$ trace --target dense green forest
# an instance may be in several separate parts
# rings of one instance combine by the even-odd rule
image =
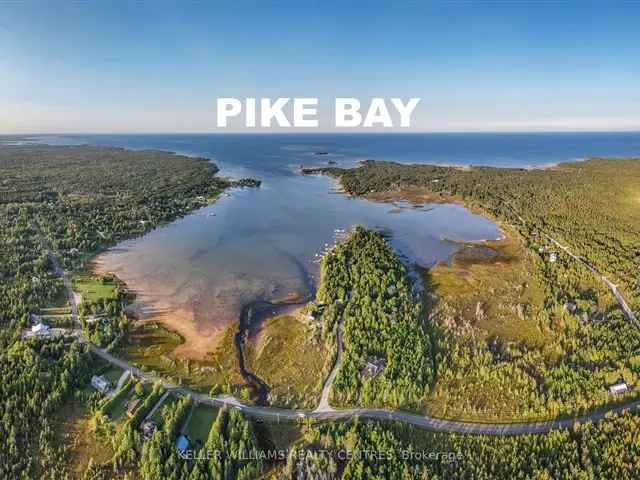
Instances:
[[[612,398],[606,387],[621,378],[632,386],[637,384],[640,372],[640,335],[638,326],[628,321],[604,283],[582,265],[556,249],[557,261],[549,263],[549,253],[553,246],[544,241],[543,233],[551,235],[593,264],[619,286],[637,310],[638,263],[640,252],[640,211],[632,204],[639,201],[640,160],[599,159],[568,164],[546,170],[505,169],[482,167],[458,168],[368,161],[358,168],[347,170],[329,168],[322,171],[338,177],[347,192],[377,199],[407,199],[415,201],[460,201],[510,227],[519,255],[527,257],[519,277],[504,278],[502,291],[538,285],[536,293],[512,305],[515,318],[535,331],[536,342],[526,342],[521,337],[505,335],[490,324],[497,319],[485,318],[485,303],[479,301],[471,323],[464,315],[454,295],[438,298],[438,276],[425,272],[425,282],[429,290],[426,300],[436,355],[436,379],[428,400],[428,411],[435,415],[466,419],[495,420],[539,419],[583,412],[613,400],[623,401],[634,393]],[[497,277],[504,275],[504,265],[513,259],[497,259],[503,266],[486,272]],[[450,275],[470,275],[470,269],[459,269]],[[493,301],[489,290],[481,300]]]
[[[634,300],[636,310],[640,299],[640,285],[638,271],[640,256],[640,164],[640,159],[605,159],[599,158],[581,162],[564,163],[554,168],[544,169],[531,169],[476,167],[445,167],[426,165],[403,165],[389,162],[367,161],[361,167],[347,170],[332,168],[323,170],[338,177],[347,192],[357,195],[364,195],[376,192],[401,191],[409,187],[421,187],[443,199],[459,198],[472,207],[476,207],[493,216],[518,224],[517,213],[532,227],[545,231],[572,248],[573,252],[586,258],[622,288],[629,298]]]
[[[548,479],[565,480],[603,478],[634,479],[640,475],[640,418],[627,412],[618,416],[612,416],[597,425],[583,424],[570,431],[557,431],[543,435],[509,436],[499,437],[435,433],[400,424],[357,421],[348,423],[312,424],[305,427],[303,439],[295,445],[286,466],[281,469],[283,478],[362,480],[417,479]]]
[[[80,388],[84,387],[95,370],[94,361],[81,344],[65,338],[21,338],[21,330],[32,325],[32,317],[48,306],[59,304],[65,292],[47,250],[55,252],[67,268],[79,267],[94,253],[122,239],[141,234],[213,200],[230,182],[215,176],[216,168],[208,161],[152,151],[130,151],[113,148],[26,146],[5,146],[0,147],[0,369],[1,375],[0,430],[6,446],[0,452],[0,478],[15,479],[41,478],[46,479],[66,478],[67,472],[60,445],[53,440],[55,436],[48,419]],[[116,303],[87,305],[88,313],[109,313],[118,319],[120,305]],[[115,332],[95,333],[100,343],[109,343]]]
[[[342,322],[344,349],[332,390],[334,404],[367,405],[419,408],[433,379],[433,356],[421,300],[413,292],[404,266],[381,235],[358,226],[351,233],[347,241],[338,245],[323,259],[321,285],[317,297],[326,310],[322,315],[327,330],[337,329],[337,322]],[[373,378],[363,373],[367,360],[373,357],[383,364],[383,370]]]
[[[84,479],[158,479],[259,478],[264,475],[294,478],[638,478],[638,416],[627,412],[596,425],[581,425],[570,431],[519,437],[468,436],[436,433],[391,423],[357,422],[305,425],[303,439],[287,441],[292,448],[285,463],[262,462],[259,452],[273,446],[263,438],[266,426],[250,421],[236,410],[220,410],[199,452],[222,452],[185,461],[174,448],[177,435],[195,406],[189,397],[167,402],[160,415],[160,428],[144,442],[138,427],[164,392],[162,387],[127,382],[123,389],[141,400],[138,410],[115,427],[105,412],[124,399],[119,395],[106,402],[83,391],[92,375],[102,368],[81,344],[69,338],[22,338],[21,333],[43,309],[59,304],[65,292],[47,250],[55,252],[67,269],[80,269],[92,255],[118,241],[143,233],[211,201],[231,183],[215,176],[216,170],[208,161],[158,152],[86,147],[2,146],[0,150],[0,434],[6,443],[0,451],[0,479],[72,479],[66,460],[70,445],[61,444],[51,420],[70,400],[79,399],[89,407],[96,434],[105,438],[114,454],[108,463],[90,463]],[[409,409],[432,408],[434,394],[447,399],[442,415],[504,419],[515,404],[517,418],[547,416],[587,410],[611,400],[605,386],[621,374],[632,384],[640,373],[640,334],[589,273],[562,255],[552,267],[542,258],[526,266],[539,281],[544,295],[536,324],[548,342],[542,346],[477,334],[480,326],[461,329],[453,306],[433,300],[426,274],[424,303],[402,264],[380,234],[357,227],[345,243],[337,245],[323,261],[321,287],[313,310],[322,322],[324,340],[334,343],[341,324],[344,348],[333,390],[333,404],[386,405]],[[633,160],[595,160],[544,171],[475,168],[467,169],[368,163],[361,169],[338,172],[346,189],[355,194],[419,187],[445,200],[456,198],[517,229],[521,245],[537,255],[541,230],[557,237],[620,284],[637,309],[638,218],[637,165]],[[107,347],[126,331],[128,320],[121,309],[126,293],[118,285],[112,298],[86,302],[80,311],[85,332],[96,342]],[[586,317],[566,313],[565,303],[571,299]],[[367,361],[379,366],[381,371],[367,375]],[[523,309],[523,317],[536,309]]]
[[[107,437],[113,448],[115,454],[112,460],[102,464],[90,463],[83,475],[83,480],[132,479],[151,480],[164,479],[169,480],[252,479],[257,478],[266,468],[259,452],[259,445],[251,423],[237,410],[220,409],[208,432],[206,441],[202,445],[191,444],[183,451],[177,451],[176,441],[180,435],[183,424],[187,421],[195,405],[190,397],[183,397],[163,407],[160,417],[159,426],[148,439],[144,439],[138,428],[140,419],[144,417],[149,409],[141,409],[139,414],[129,419],[115,431],[103,431],[99,434]],[[150,395],[147,400],[151,406],[158,400],[157,395]]]

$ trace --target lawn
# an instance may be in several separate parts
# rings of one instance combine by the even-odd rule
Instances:
[[[115,387],[119,379],[123,372],[123,369],[113,366],[111,366],[101,373],[105,378],[111,382],[114,387]]]
[[[53,327],[68,327],[72,326],[71,311],[66,294],[65,288],[61,288],[55,297],[47,303],[47,307],[41,308],[39,312],[39,315],[43,322]]]
[[[115,299],[118,294],[118,286],[112,278],[108,277],[100,277],[92,275],[88,273],[79,273],[74,276],[73,281],[73,286],[74,290],[81,294],[83,301],[90,303],[94,303],[101,299]]]
[[[204,445],[208,437],[210,429],[218,414],[218,409],[208,405],[199,404],[194,407],[186,429],[186,433],[194,444],[199,445]]]
[[[67,328],[73,326],[73,321],[72,321],[70,308],[68,306],[64,307],[58,307],[44,308],[40,310],[40,317],[43,322],[53,327]]]
[[[248,368],[255,373],[269,385],[271,403],[282,406],[311,408],[318,402],[324,378],[324,367],[328,352],[323,342],[314,337],[310,326],[292,314],[273,318],[266,321],[257,337],[251,342],[247,342],[246,350],[246,359]]]
[[[103,413],[108,415],[111,420],[117,422],[126,415],[127,405],[130,400],[134,394],[131,387],[128,392],[121,398],[113,403],[108,410]]]

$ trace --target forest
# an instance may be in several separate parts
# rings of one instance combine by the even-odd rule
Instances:
[[[310,478],[639,478],[638,417],[632,412],[610,417],[596,425],[587,424],[545,435],[490,437],[435,433],[393,423],[364,422],[304,423],[302,438],[288,440],[289,457],[276,465],[262,461],[259,452],[272,446],[263,433],[268,427],[233,410],[220,410],[198,451],[224,452],[186,462],[174,448],[179,429],[196,405],[188,396],[165,404],[160,413],[160,428],[143,442],[139,425],[165,391],[158,385],[124,384],[143,400],[138,410],[115,430],[104,412],[124,398],[117,396],[106,402],[83,391],[92,375],[103,368],[82,344],[67,338],[23,338],[21,334],[45,308],[58,304],[64,291],[47,251],[54,251],[68,270],[82,269],[94,254],[124,238],[134,237],[210,202],[233,182],[216,177],[216,168],[208,161],[159,152],[87,147],[3,146],[0,154],[0,438],[6,439],[0,454],[0,479],[73,479],[65,459],[72,446],[60,442],[52,419],[68,403],[79,399],[88,405],[97,434],[105,436],[114,454],[109,463],[89,463],[83,479],[107,479]],[[316,305],[325,341],[335,345],[338,328],[342,328],[344,349],[333,390],[333,405],[391,406],[447,416],[491,419],[548,417],[587,411],[612,400],[605,387],[620,376],[633,385],[640,372],[640,333],[588,271],[561,255],[553,267],[543,260],[539,231],[555,236],[617,283],[637,311],[638,231],[637,187],[640,173],[637,161],[597,159],[539,171],[479,168],[462,169],[369,162],[359,169],[336,172],[348,192],[366,195],[418,187],[445,201],[458,200],[515,229],[518,241],[535,259],[525,267],[540,282],[543,299],[535,323],[548,342],[541,346],[480,334],[481,326],[459,328],[457,305],[433,299],[428,273],[423,279],[424,292],[379,233],[358,228],[325,257]],[[127,329],[120,290],[113,299],[86,303],[81,314],[86,334],[107,347]],[[378,452],[374,455],[331,455],[326,452]],[[580,315],[568,313],[566,303],[573,300]],[[109,321],[94,323],[92,317],[107,317]],[[635,395],[634,391],[618,398],[623,402]],[[524,308],[524,317],[537,310]],[[317,452],[297,456],[296,451]]]
[[[454,295],[440,295],[436,268],[423,274],[429,293],[424,297],[435,347],[435,381],[427,402],[427,412],[449,418],[509,421],[521,419],[546,419],[560,415],[581,413],[612,401],[624,401],[636,395],[635,391],[616,397],[610,396],[606,387],[622,379],[633,387],[639,380],[640,332],[638,326],[628,321],[604,283],[581,264],[557,251],[557,261],[549,263],[551,245],[542,234],[548,234],[588,261],[620,287],[633,309],[638,310],[638,263],[640,256],[640,210],[633,205],[639,201],[640,161],[632,159],[593,159],[588,161],[564,164],[548,169],[521,169],[478,167],[447,167],[368,161],[353,169],[326,168],[322,172],[338,177],[347,193],[379,200],[407,199],[422,202],[460,202],[498,222],[518,246],[519,255],[527,258],[517,279],[523,289],[537,283],[539,294],[512,305],[520,319],[532,325],[539,341],[532,343],[504,335],[490,323],[496,319],[484,318],[483,305],[493,299],[480,298],[471,322]],[[513,289],[513,277],[500,278],[505,268],[487,270],[493,277],[491,288],[499,281]],[[459,275],[470,275],[470,269],[460,268]]]
[[[357,226],[346,241],[335,246],[323,260],[321,271],[321,286],[316,297],[325,310],[322,317],[324,330],[329,331],[338,328],[337,323],[341,322],[344,348],[332,390],[334,405],[379,406],[392,406],[396,408],[419,409],[433,378],[433,353],[420,298],[414,292],[405,268],[386,241],[379,233]],[[373,377],[363,371],[372,357],[384,368]]]
[[[489,436],[434,433],[401,424],[360,421],[341,423],[305,425],[302,439],[293,447],[286,465],[281,468],[281,478],[296,479],[388,480],[421,479],[547,479],[566,480],[604,478],[631,480],[640,476],[640,417],[627,412],[620,415],[609,417],[597,425],[583,424],[570,431],[557,431],[542,435],[508,436]]]
[[[141,234],[213,200],[232,183],[216,176],[217,168],[207,160],[190,158],[157,151],[129,151],[117,148],[28,146],[4,146],[0,148],[0,328],[0,419],[0,437],[5,439],[5,448],[0,450],[0,479],[60,479],[68,477],[62,446],[55,441],[55,433],[49,419],[88,382],[96,367],[95,362],[84,346],[72,340],[61,338],[22,338],[21,331],[31,326],[33,317],[47,307],[57,304],[64,293],[62,282],[56,274],[47,250],[54,251],[67,269],[81,268],[92,255],[122,239]],[[89,306],[90,313],[107,312],[118,318],[118,303]],[[112,331],[96,337],[102,344],[113,340]]]

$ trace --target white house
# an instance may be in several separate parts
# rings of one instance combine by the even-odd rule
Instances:
[[[630,389],[627,383],[623,381],[620,381],[615,384],[609,386],[609,393],[613,395],[621,394],[626,392]]]
[[[108,392],[111,386],[109,381],[102,376],[97,376],[93,375],[91,379],[91,385],[95,388],[102,393],[104,393]]]
[[[40,322],[31,327],[31,334],[33,335],[42,336],[46,336],[50,334],[50,326],[46,325],[41,322]]]

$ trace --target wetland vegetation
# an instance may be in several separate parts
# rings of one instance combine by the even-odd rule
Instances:
[[[611,398],[606,386],[622,379],[632,386],[638,381],[637,354],[640,344],[638,326],[628,320],[601,279],[546,240],[544,233],[553,236],[617,283],[637,311],[640,210],[632,206],[638,195],[640,161],[632,159],[593,159],[542,170],[478,167],[459,168],[366,161],[361,167],[348,170],[330,168],[323,171],[339,178],[347,193],[392,199],[410,192],[409,199],[418,197],[460,201],[500,222],[508,234],[507,241],[482,244],[493,252],[477,255],[477,245],[461,250],[448,265],[440,264],[423,275],[430,293],[426,301],[436,344],[436,380],[427,403],[427,412],[453,418],[510,420],[547,417],[587,411],[596,406],[634,396],[635,392]]]
[[[207,364],[175,361],[169,354],[183,339],[157,323],[130,325],[125,305],[128,293],[114,278],[89,276],[83,269],[93,255],[123,239],[139,235],[210,202],[228,185],[207,161],[158,152],[84,147],[4,146],[0,150],[0,366],[0,437],[7,441],[0,455],[0,477],[57,479],[258,478],[263,475],[305,478],[430,478],[497,477],[551,478],[638,477],[638,418],[633,412],[610,417],[597,425],[579,425],[572,431],[504,438],[439,434],[383,422],[281,425],[249,420],[236,410],[219,410],[171,396],[152,417],[160,428],[145,442],[138,428],[164,393],[162,387],[126,382],[118,394],[105,402],[88,384],[92,374],[102,374],[115,385],[123,371],[100,363],[82,344],[70,338],[21,338],[36,318],[65,325],[69,315],[63,285],[47,250],[56,252],[67,269],[76,269],[75,287],[83,297],[81,314],[85,331],[97,344],[110,345],[122,334],[113,352],[168,377],[250,399],[239,375],[234,339],[238,325],[229,325]],[[612,400],[605,387],[621,377],[634,387],[640,374],[640,335],[596,277],[560,252],[557,261],[549,262],[550,248],[541,231],[558,238],[617,282],[637,311],[638,209],[639,161],[598,159],[544,170],[433,167],[370,163],[356,170],[332,170],[350,193],[394,197],[409,189],[423,201],[460,200],[502,223],[507,239],[463,245],[453,258],[421,273],[425,291],[416,288],[407,268],[380,234],[360,227],[325,256],[316,301],[301,313],[307,320],[286,315],[267,320],[261,332],[247,346],[247,365],[271,386],[273,403],[288,406],[311,406],[333,361],[338,326],[343,327],[344,352],[333,388],[333,404],[391,406],[456,418],[506,421],[543,418],[589,411]],[[356,454],[343,461],[316,454],[267,462],[257,452],[276,446],[315,451],[382,451],[390,454],[382,460]],[[174,444],[183,427],[198,449],[222,450],[227,455],[187,462],[180,458]],[[461,453],[452,461],[427,462],[397,457],[401,449]],[[127,416],[128,401],[141,399],[137,412]],[[616,398],[622,402],[636,395],[634,391]],[[94,328],[89,317],[105,317]],[[370,374],[366,363],[383,368]],[[247,458],[234,455],[241,451],[254,452]]]

